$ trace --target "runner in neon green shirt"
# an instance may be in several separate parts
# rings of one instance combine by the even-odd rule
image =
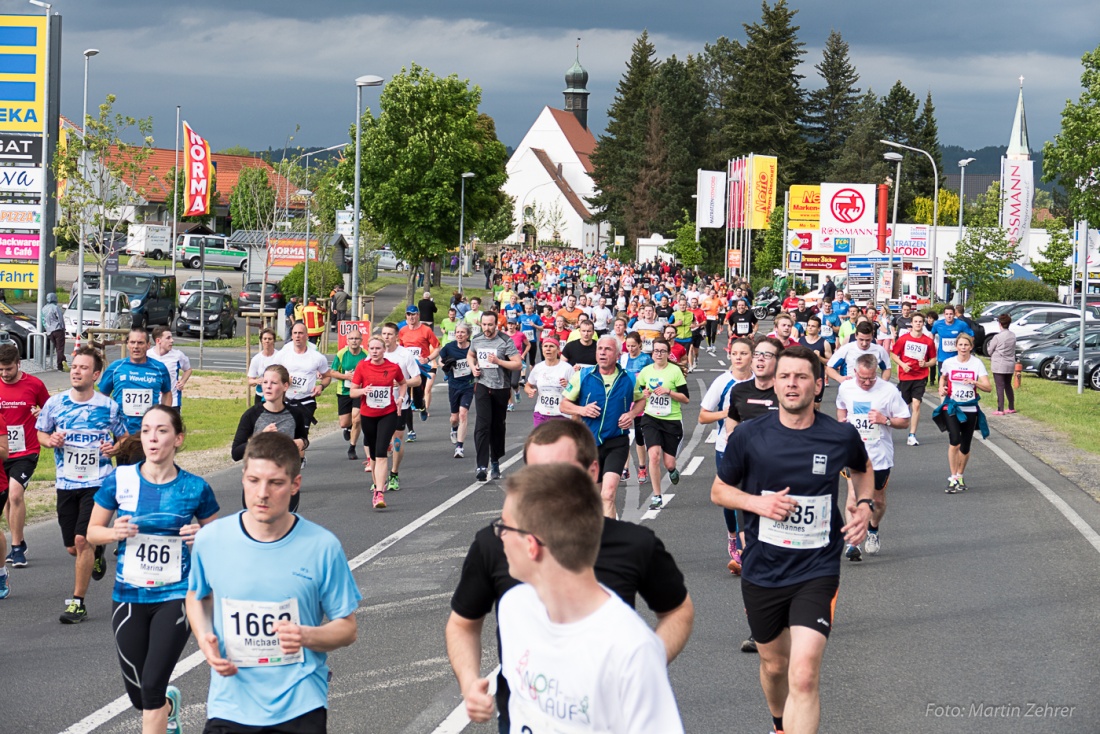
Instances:
[[[653,496],[650,503],[650,510],[660,510],[663,504],[660,486],[660,470],[663,464],[673,485],[678,484],[680,476],[676,466],[676,456],[683,438],[682,415],[681,403],[689,402],[689,391],[683,371],[677,366],[669,363],[670,345],[665,338],[654,339],[652,355],[654,362],[641,370],[636,377],[634,398],[646,400],[641,426],[649,461],[649,475],[653,488]]]

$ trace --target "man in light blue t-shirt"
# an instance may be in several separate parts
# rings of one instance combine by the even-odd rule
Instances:
[[[351,645],[358,635],[354,613],[361,597],[339,540],[329,531],[289,511],[291,497],[301,489],[300,460],[293,440],[277,432],[261,432],[250,439],[244,457],[243,482],[246,510],[211,523],[197,534],[193,547],[186,605],[188,617],[199,646],[212,670],[207,705],[207,731],[277,730],[282,731],[326,731],[328,682],[327,652]]]
[[[937,359],[940,365],[947,359],[957,356],[956,341],[958,335],[964,333],[974,337],[972,329],[963,321],[956,319],[956,311],[952,305],[948,305],[943,308],[942,318],[935,321],[932,326],[930,331],[936,340]]]
[[[134,327],[128,335],[127,342],[129,357],[120,359],[110,364],[104,372],[99,384],[100,392],[110,397],[119,405],[127,432],[140,435],[142,416],[156,403],[171,406],[174,381],[163,363],[148,358],[147,354],[150,347],[149,333],[143,327]]]

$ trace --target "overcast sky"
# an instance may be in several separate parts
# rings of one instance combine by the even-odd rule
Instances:
[[[153,117],[157,146],[173,147],[175,105],[182,105],[184,118],[218,150],[233,145],[281,148],[299,124],[293,145],[326,146],[344,142],[354,121],[355,77],[369,73],[389,78],[413,60],[439,75],[458,74],[483,88],[483,110],[495,119],[501,141],[514,147],[545,104],[561,108],[564,72],[573,62],[576,38],[582,37],[580,58],[590,75],[590,126],[598,136],[606,122],[606,112],[637,35],[647,27],[660,57],[698,53],[719,35],[743,40],[742,23],[760,20],[760,3],[743,0],[695,0],[684,4],[650,0],[417,0],[358,2],[343,0],[188,0],[174,3],[144,0],[54,0],[53,8],[63,15],[62,113],[78,120],[81,114],[84,49],[94,47],[102,52],[90,62],[89,100],[94,106],[110,92],[118,96],[118,110],[137,117]],[[1008,143],[1020,76],[1024,75],[1031,148],[1038,149],[1058,131],[1065,100],[1080,96],[1080,57],[1098,44],[1096,0],[1063,0],[1043,6],[1012,0],[994,4],[940,0],[906,3],[859,0],[824,2],[805,2],[795,18],[806,48],[804,85],[815,88],[822,44],[833,28],[849,42],[861,85],[882,95],[898,79],[921,98],[931,89],[942,143],[974,148]],[[0,12],[21,13],[38,10],[25,2],[0,0]],[[364,104],[376,109],[378,89],[364,89]]]

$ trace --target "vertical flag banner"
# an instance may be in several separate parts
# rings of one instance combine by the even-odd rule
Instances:
[[[751,189],[751,197],[747,204],[748,226],[752,229],[767,229],[772,211],[776,204],[777,172],[777,158],[773,156],[754,155],[752,157],[751,174],[752,178]]]
[[[183,216],[205,215],[209,213],[211,169],[210,150],[207,141],[195,133],[185,120],[183,124],[185,157],[185,204]]]
[[[728,209],[727,226],[731,229],[738,229],[744,226],[743,209],[740,205],[743,200],[745,183],[744,179],[746,159],[738,158],[729,161],[728,170]]]
[[[696,226],[700,228],[722,228],[725,223],[725,198],[726,176],[725,172],[697,170],[697,193]]]
[[[1000,226],[1006,230],[1009,240],[1018,246],[1023,254],[1027,253],[1028,236],[1031,223],[1034,190],[1033,177],[1033,162],[1029,160],[1011,160],[1002,156],[1001,167],[1001,193]]]

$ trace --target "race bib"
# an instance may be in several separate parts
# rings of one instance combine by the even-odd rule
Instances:
[[[945,338],[947,337],[941,339],[941,352],[956,352],[956,338]]]
[[[100,450],[98,446],[71,446],[65,445],[63,449],[63,474],[66,479],[76,482],[84,483],[98,479],[99,472]]]
[[[651,415],[657,417],[669,416],[672,411],[672,399],[670,394],[660,395],[650,393],[647,403],[647,412]]]
[[[8,447],[9,455],[26,451],[25,430],[24,424],[8,425],[7,431]]]
[[[469,364],[468,359],[456,360],[452,374],[456,378],[466,377],[472,374],[472,371]]]
[[[308,377],[297,375],[291,374],[291,392],[299,392],[305,389],[308,383]]]
[[[365,398],[367,407],[373,409],[385,409],[391,406],[391,387],[387,387],[369,386],[364,396]]]
[[[905,343],[904,352],[904,356],[919,361],[923,361],[927,352],[927,345],[922,343],[909,341]]]
[[[413,358],[419,361],[421,354],[421,347],[405,347],[412,354]]]
[[[826,338],[831,338],[834,333],[832,327],[826,323],[822,323],[820,331],[821,335]]]
[[[498,355],[497,354],[496,350],[477,350],[477,359],[479,367],[483,370],[490,369],[499,369],[499,365],[489,362],[489,357]]]
[[[777,546],[794,549],[810,549],[826,547],[829,543],[832,496],[805,496],[787,495],[798,503],[785,521],[781,521],[760,517],[758,540]],[[763,495],[775,494],[767,490]]]
[[[183,538],[176,536],[163,536],[138,533],[127,540],[123,566],[123,581],[132,586],[151,588],[178,583],[182,578],[182,554]]]
[[[749,323],[743,321],[739,321],[736,325],[738,335],[747,335],[749,332],[751,327]]]
[[[881,436],[881,425],[872,423],[867,415],[849,415],[849,422],[856,427],[859,434],[865,443],[869,443],[877,441]]]
[[[540,386],[536,407],[537,412],[543,415],[550,416],[561,416],[560,406],[562,398],[562,390],[559,386],[556,390],[552,387],[544,387]]]
[[[957,402],[968,402],[976,399],[976,390],[974,384],[964,384],[958,381],[961,379],[975,379],[974,373],[953,373],[951,379],[952,392],[951,395],[952,399]]]
[[[124,415],[131,417],[141,417],[153,406],[153,389],[140,389],[128,388],[122,390],[122,408]]]
[[[293,598],[280,602],[247,601],[222,598],[222,632],[226,658],[239,667],[257,667],[276,666],[300,663],[305,659],[302,650],[290,655],[284,654],[275,632],[275,624],[282,619],[297,625],[300,621],[297,598]]]
[[[654,340],[654,337],[643,337],[642,346],[642,350],[648,353],[652,352]]]
[[[349,390],[352,388],[352,380],[343,380],[343,385],[344,389]]]

